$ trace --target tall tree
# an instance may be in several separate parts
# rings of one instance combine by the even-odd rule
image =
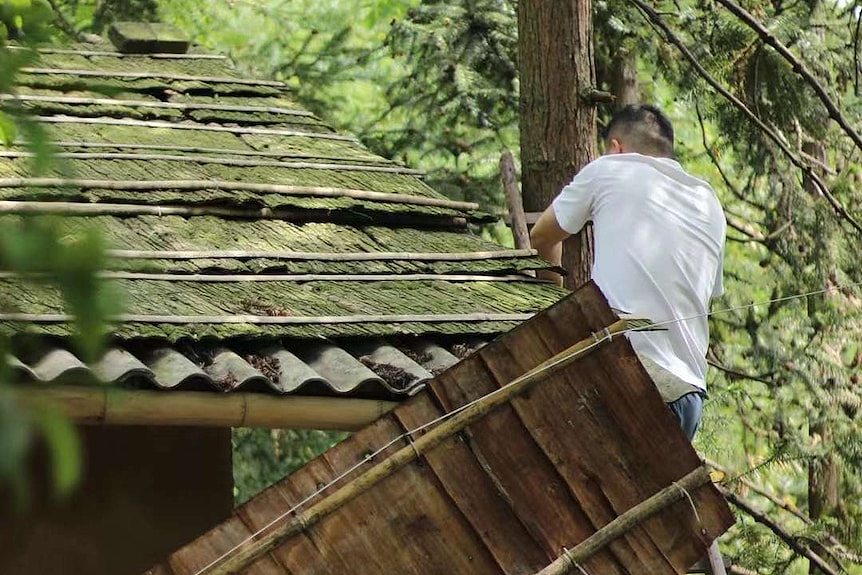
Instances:
[[[518,5],[518,55],[520,79],[520,142],[522,166],[522,186],[525,210],[532,212],[542,211],[579,170],[596,157],[596,107],[583,97],[594,89],[596,83],[593,51],[592,0],[568,0],[556,2],[544,2],[540,0],[521,0]],[[592,260],[590,232],[586,230],[564,242],[562,264],[569,272],[564,283],[571,289],[589,280]]]

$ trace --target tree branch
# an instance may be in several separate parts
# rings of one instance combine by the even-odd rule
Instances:
[[[57,27],[71,38],[77,41],[82,41],[82,35],[65,16],[62,11],[56,0],[47,0],[55,15],[54,22]]]
[[[668,41],[674,45],[690,63],[698,75],[741,112],[751,121],[771,140],[777,145],[794,166],[798,168],[814,183],[836,212],[858,232],[862,234],[862,227],[833,195],[817,172],[792,151],[777,132],[769,127],[741,101],[720,84],[702,65],[676,34],[667,25],[651,6],[640,0],[629,0],[639,8],[649,22],[662,31]]]
[[[734,493],[723,488],[719,487],[722,493],[727,499],[731,503],[739,509],[750,516],[757,522],[767,527],[780,539],[794,551],[794,553],[807,559],[827,575],[839,575],[839,572],[834,569],[831,565],[818,555],[802,544],[792,535],[761,511],[754,507]],[[841,566],[841,570],[846,572]]]
[[[862,137],[850,124],[829,96],[823,86],[799,59],[760,22],[754,16],[731,0],[716,0],[758,34],[762,41],[777,51],[791,65],[794,72],[803,78],[808,85],[812,88],[827,110],[830,118],[836,122],[861,151],[862,149]]]

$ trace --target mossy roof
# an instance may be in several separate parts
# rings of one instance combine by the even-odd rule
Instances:
[[[467,202],[450,202],[426,184],[421,173],[374,154],[349,134],[342,134],[303,108],[281,82],[243,77],[225,58],[193,51],[185,55],[120,55],[106,42],[47,49],[20,76],[16,103],[42,123],[59,151],[50,172],[34,179],[25,141],[0,150],[0,200],[5,204],[0,226],[11,230],[38,212],[70,213],[58,222],[67,237],[94,226],[102,232],[111,251],[105,289],[117,294],[126,311],[109,325],[116,340],[131,345],[141,338],[173,345],[196,340],[232,342],[257,338],[328,338],[347,341],[371,337],[436,336],[469,337],[499,333],[557,300],[564,292],[523,273],[548,266],[533,253],[505,249],[471,234],[469,225],[493,219]],[[0,333],[29,333],[66,337],[70,332],[62,299],[53,286],[4,274],[0,284]],[[237,316],[292,317],[291,323],[241,322]],[[252,282],[249,277],[279,273],[279,278]],[[237,189],[235,184],[256,184],[255,189]],[[138,182],[139,189],[124,189],[126,182]],[[193,321],[202,316],[230,321]],[[191,320],[159,322],[164,316]],[[345,320],[319,322],[321,317]]]

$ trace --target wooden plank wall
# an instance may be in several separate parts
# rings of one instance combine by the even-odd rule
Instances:
[[[244,571],[250,574],[533,574],[623,512],[696,468],[701,463],[623,336],[618,338],[516,400],[498,409],[296,537],[291,538]],[[559,352],[616,320],[597,288],[590,284],[434,379],[423,392],[242,506],[229,520],[178,551],[149,573],[164,575],[195,575],[204,567],[375,450],[406,432],[499,388]],[[583,565],[590,575],[673,574],[682,572],[705,554],[706,545],[731,525],[733,518],[721,495],[709,484],[692,493],[702,524],[696,520],[687,499],[671,507],[617,541]],[[400,439],[374,461],[408,444]]]

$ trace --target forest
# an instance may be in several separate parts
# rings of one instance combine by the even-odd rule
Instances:
[[[709,400],[694,447],[726,475],[725,484],[736,500],[737,524],[720,543],[737,574],[862,573],[862,290],[862,86],[862,5],[856,0],[596,0],[591,4],[596,90],[616,97],[597,105],[600,128],[618,105],[649,102],[668,112],[677,133],[676,154],[683,167],[713,184],[726,213],[725,295],[712,303]],[[0,35],[35,43],[61,44],[103,33],[113,21],[148,20],[173,24],[206,50],[226,55],[248,75],[285,81],[304,106],[341,131],[356,135],[373,152],[427,172],[429,185],[453,199],[475,201],[500,219],[474,232],[511,247],[499,170],[500,153],[510,149],[519,160],[518,4],[512,0],[2,0]],[[0,237],[0,260],[7,269],[30,269],[40,253],[54,254],[39,264],[55,272],[71,309],[76,311],[82,347],[97,355],[99,322],[111,312],[113,303],[97,296],[94,274],[103,260],[102,240],[95,236],[75,244],[59,244],[54,228],[34,226],[23,235]],[[239,504],[345,436],[316,430],[233,430],[235,497]],[[55,455],[58,490],[72,490],[80,467],[71,426],[55,413],[21,414],[0,389],[0,452],[0,481],[27,488],[16,462],[36,433],[47,437]],[[0,134],[8,145],[22,132],[34,143],[36,171],[51,159],[50,144],[38,125],[4,99],[0,101]],[[29,64],[31,55],[0,48],[0,93],[15,93],[15,70]]]

